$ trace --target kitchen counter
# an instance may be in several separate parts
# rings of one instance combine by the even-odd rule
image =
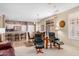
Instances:
[[[21,31],[13,31],[11,32],[5,32],[5,38],[6,40],[10,40],[14,41],[19,40],[26,39],[27,35],[26,36],[27,32]]]

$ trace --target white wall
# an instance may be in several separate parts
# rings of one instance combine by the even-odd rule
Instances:
[[[72,40],[68,38],[68,18],[69,14],[79,12],[79,7],[75,7],[75,8],[69,10],[58,14],[55,16],[57,16],[56,21],[56,25],[59,24],[60,21],[63,20],[64,20],[66,25],[65,26],[63,29],[58,31],[58,36],[64,43],[72,46],[77,47],[79,48],[79,40]],[[41,23],[45,21],[45,18],[44,21],[42,21],[41,20],[40,25],[43,24],[45,23]]]

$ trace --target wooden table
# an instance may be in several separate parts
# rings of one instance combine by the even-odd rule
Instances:
[[[48,44],[49,40],[48,37],[45,37],[45,44],[46,50],[48,48]]]

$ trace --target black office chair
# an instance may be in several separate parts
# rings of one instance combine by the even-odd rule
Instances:
[[[22,33],[20,34],[21,40],[26,40],[26,33]]]

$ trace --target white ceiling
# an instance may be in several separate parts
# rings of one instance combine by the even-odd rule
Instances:
[[[79,4],[75,3],[76,4],[72,3],[74,4],[70,3],[51,3],[53,4],[49,3],[0,3],[0,15],[5,14],[7,19],[12,20],[26,21],[39,21],[39,20],[44,18],[55,14],[58,13],[65,11],[74,7],[78,6]]]

